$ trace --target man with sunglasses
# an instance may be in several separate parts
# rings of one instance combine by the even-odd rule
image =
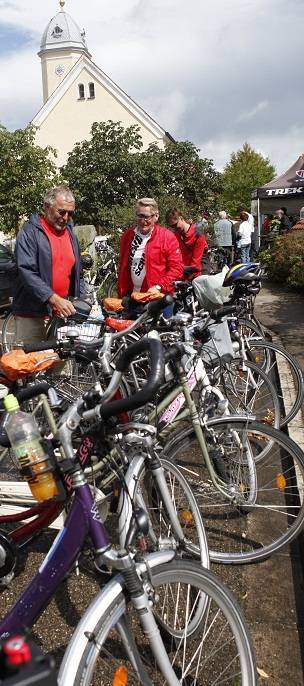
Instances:
[[[20,230],[16,238],[15,256],[18,269],[18,274],[13,301],[13,309],[16,325],[16,342],[28,343],[44,339],[46,325],[50,316],[55,313],[65,317],[74,313],[75,309],[72,303],[66,298],[70,295],[75,296],[85,295],[85,291],[82,276],[80,249],[78,241],[70,222],[73,216],[75,208],[75,199],[70,189],[64,186],[58,186],[47,192],[44,198],[44,214],[33,214]]]
[[[198,270],[188,278],[192,278],[200,275],[202,271],[202,263],[204,254],[208,249],[206,238],[196,227],[196,225],[185,219],[181,212],[179,212],[177,208],[172,208],[166,212],[166,223],[173,231],[178,241],[183,260],[184,267],[194,267]]]
[[[122,235],[120,245],[120,260],[118,280],[118,292],[120,297],[131,295],[132,291],[173,293],[173,281],[182,278],[183,270],[183,264],[178,242],[171,232],[157,223],[159,213],[156,201],[152,198],[141,198],[136,202],[135,211],[136,221],[134,226],[127,229]]]

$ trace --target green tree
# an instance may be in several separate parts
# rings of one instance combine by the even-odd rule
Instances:
[[[269,159],[254,150],[248,143],[244,143],[243,148],[232,154],[230,161],[225,167],[222,176],[222,181],[223,191],[220,198],[220,202],[222,209],[228,210],[231,214],[235,215],[239,207],[243,207],[250,208],[251,198],[251,194],[254,189],[270,181],[275,175],[275,169]]]
[[[23,130],[19,129],[11,133],[1,126],[0,131],[0,229],[7,233],[17,230],[23,217],[28,216],[40,207],[42,198],[46,190],[58,181],[56,168],[50,157],[51,148],[42,148],[35,145],[35,130],[31,125]]]
[[[138,173],[136,166],[136,153],[142,146],[142,140],[139,134],[139,127],[134,125],[124,129],[120,122],[107,121],[109,122],[93,123],[91,130],[91,139],[75,145],[72,151],[62,172],[76,197],[76,219],[78,223],[91,223],[97,226],[111,227],[115,222],[115,208],[128,205],[136,192]]]
[[[140,166],[142,170],[141,178],[142,180],[141,195],[157,196],[161,209],[174,205],[178,205],[179,209],[190,216],[197,216],[201,210],[212,210],[216,204],[218,194],[221,188],[220,175],[214,168],[212,160],[199,157],[199,150],[189,141],[171,142],[162,150],[155,144],[150,145],[146,152],[141,153],[141,162]]]
[[[90,140],[75,145],[62,172],[76,196],[76,221],[83,223],[92,223],[103,227],[108,231],[118,225],[123,226],[134,220],[133,204],[135,198],[146,196],[154,197],[158,200],[163,220],[166,209],[171,205],[179,204],[180,209],[192,215],[213,205],[220,188],[220,176],[213,167],[212,161],[200,158],[197,149],[189,142],[173,142],[168,144],[164,150],[160,149],[157,144],[151,144],[146,151],[142,151],[143,144],[137,125],[124,129],[120,122],[93,123]]]

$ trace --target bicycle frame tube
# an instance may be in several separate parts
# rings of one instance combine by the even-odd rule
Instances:
[[[88,484],[83,484],[77,488],[72,506],[64,526],[57,536],[40,568],[26,589],[0,624],[0,636],[5,637],[9,634],[18,632],[26,627],[30,627],[40,614],[77,558],[87,535],[89,533],[96,550],[103,551],[110,545],[107,533],[100,519],[98,510]]]

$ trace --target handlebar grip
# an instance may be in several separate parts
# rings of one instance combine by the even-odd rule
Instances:
[[[147,309],[148,315],[152,317],[152,318],[156,318],[161,313],[163,309],[169,305],[173,304],[174,301],[171,295],[166,295],[160,300],[152,301],[148,304]]]
[[[148,338],[144,338],[132,345],[120,355],[116,363],[116,369],[124,373],[131,361],[135,359],[138,355],[144,352],[149,352],[151,356],[151,365],[147,380],[143,388],[130,397],[112,401],[101,407],[100,412],[100,416],[105,419],[125,411],[130,411],[138,408],[150,402],[164,379],[164,353],[162,345],[159,340]]]
[[[216,309],[212,311],[211,316],[213,319],[217,319],[222,317],[223,316],[233,314],[237,314],[239,311],[239,307],[235,305],[226,305],[228,306],[223,306]]]
[[[23,345],[23,349],[25,353],[38,352],[53,349],[55,349],[59,347],[58,341],[55,339],[50,339],[46,341],[29,344]]]

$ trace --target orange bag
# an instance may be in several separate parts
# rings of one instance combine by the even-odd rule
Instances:
[[[119,312],[123,311],[122,300],[118,298],[109,298],[109,297],[103,299],[103,304],[105,309],[109,311]]]
[[[132,320],[116,319],[111,317],[107,317],[105,320],[106,325],[112,328],[113,330],[120,331],[127,329],[130,325],[134,323],[134,320]]]
[[[133,292],[131,295],[132,299],[140,303],[147,303],[151,301],[158,300],[162,299],[164,296],[164,294],[159,292]]]
[[[61,361],[58,355],[52,350],[40,352],[34,352],[26,354],[22,349],[16,349],[3,355],[0,360],[0,366],[9,380],[13,381],[49,368],[54,366]]]

